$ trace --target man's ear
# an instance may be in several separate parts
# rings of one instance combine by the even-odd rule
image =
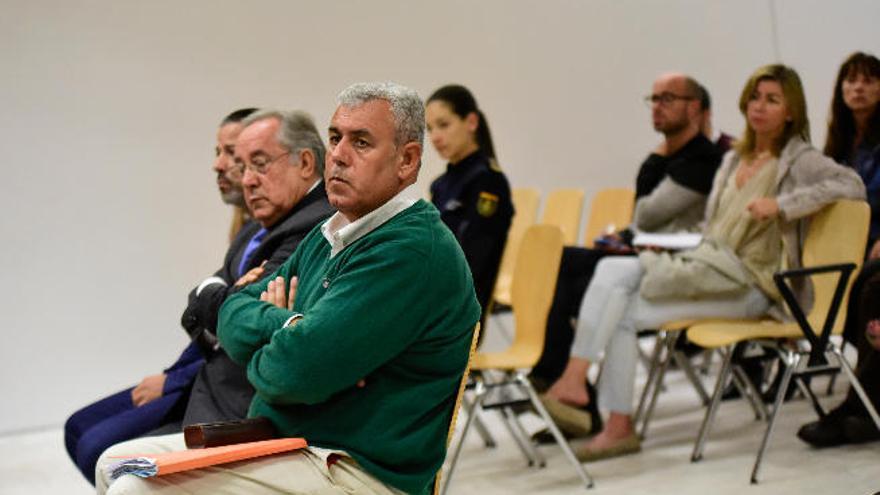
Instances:
[[[300,175],[304,178],[309,178],[316,174],[316,168],[315,157],[311,150],[307,149],[299,150],[300,170]]]
[[[422,147],[419,143],[414,142],[410,142],[403,145],[401,156],[401,161],[398,170],[398,176],[401,181],[405,183],[413,183],[416,181],[421,161]]]

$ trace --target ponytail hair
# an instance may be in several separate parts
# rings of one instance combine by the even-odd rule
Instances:
[[[475,139],[482,154],[491,160],[496,159],[494,147],[487,120],[482,112],[477,106],[475,99],[469,90],[463,86],[451,84],[453,85],[446,85],[436,90],[428,99],[426,104],[434,101],[438,101],[447,104],[454,114],[463,119],[467,117],[471,112],[477,116],[478,122],[475,134]]]

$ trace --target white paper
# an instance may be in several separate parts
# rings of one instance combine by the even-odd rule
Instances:
[[[688,233],[684,232],[678,233],[650,233],[638,232],[633,239],[633,245],[638,247],[649,246],[672,250],[690,249],[696,247],[702,241],[702,235],[699,233]]]

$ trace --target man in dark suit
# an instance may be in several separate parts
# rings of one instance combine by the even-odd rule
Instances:
[[[253,220],[244,225],[230,246],[222,267],[190,293],[189,304],[182,317],[182,325],[200,346],[206,361],[196,378],[182,424],[245,418],[254,391],[247,379],[245,369],[231,361],[215,337],[218,310],[227,297],[242,287],[272,273],[286,260],[309,231],[334,212],[328,202],[322,178],[326,150],[310,116],[301,112],[261,111],[244,120],[243,128],[236,141],[234,162],[241,172],[244,197]]]

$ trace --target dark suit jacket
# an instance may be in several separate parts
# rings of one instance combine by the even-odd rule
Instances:
[[[258,223],[251,221],[244,225],[231,244],[222,266],[214,275],[226,281],[227,285],[217,284],[207,285],[197,297],[195,289],[189,294],[189,303],[182,317],[182,324],[193,339],[199,343],[207,360],[196,378],[184,418],[183,424],[245,418],[254,390],[247,380],[245,369],[231,361],[223,350],[217,346],[215,336],[218,311],[226,298],[238,289],[233,285],[238,278],[238,269],[247,244],[261,227]],[[244,273],[265,261],[263,277],[269,276],[292,254],[302,239],[317,225],[334,212],[327,199],[323,181],[299,202],[289,213],[271,228],[262,242],[256,249],[245,267]]]

